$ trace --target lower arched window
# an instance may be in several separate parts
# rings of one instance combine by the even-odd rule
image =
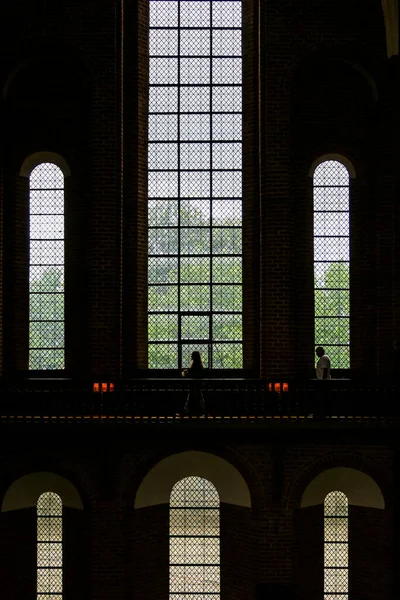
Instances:
[[[348,554],[348,500],[345,494],[339,491],[332,491],[326,497],[324,503],[324,600],[347,600],[349,591],[348,578],[349,565]]]
[[[62,600],[62,592],[63,588],[62,579],[62,501],[59,495],[52,492],[46,492],[41,495],[37,502],[37,600]]]
[[[220,593],[220,545],[219,516],[220,502],[218,492],[212,483],[204,478],[193,476],[182,479],[174,485],[170,498],[170,573],[169,596],[170,600],[190,600],[219,599]]]

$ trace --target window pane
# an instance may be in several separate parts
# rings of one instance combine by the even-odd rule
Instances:
[[[168,353],[177,347],[179,367],[186,366],[189,340],[207,340],[201,347],[203,364],[216,368],[242,368],[241,320],[242,302],[241,284],[242,280],[242,62],[241,1],[204,0],[172,2],[149,0],[150,14],[149,50],[150,56],[148,175],[149,219],[149,367],[166,368],[166,364],[175,364],[176,355],[170,360]],[[156,261],[176,256],[176,266]],[[157,344],[168,340],[172,341],[169,345]],[[229,284],[224,291],[220,284]]]
[[[350,368],[349,346],[350,342],[350,249],[349,226],[349,175],[345,166],[337,161],[328,160],[320,164],[315,170],[313,180],[314,210],[314,288],[315,310],[315,345],[324,347],[326,354],[330,346],[329,356],[332,368]]]
[[[148,327],[151,334],[154,341],[171,341],[175,340],[177,336],[178,324],[178,320],[176,315],[164,314],[149,314],[148,319]]]
[[[325,599],[334,600],[340,600],[348,595],[348,569],[349,565],[348,536],[348,500],[344,493],[335,490],[327,495],[324,502],[324,587]]]
[[[62,171],[53,163],[41,163],[31,171],[29,182],[30,189],[29,196],[29,304],[29,368],[43,370],[64,369],[65,364],[64,307],[64,177]]]
[[[149,364],[156,364],[158,369],[178,369],[178,351],[177,344],[154,344],[149,343]]]
[[[213,340],[233,340],[240,341],[242,338],[242,314],[218,314],[213,316]]]
[[[63,564],[62,549],[62,502],[60,497],[56,494],[52,492],[46,492],[40,496],[37,502],[37,600],[62,600],[62,568]]]
[[[148,308],[149,312],[155,311],[172,312],[177,312],[178,308],[178,286],[159,286],[155,287],[149,287],[148,292]],[[153,331],[152,334],[157,335]]]
[[[174,564],[183,564],[181,563],[192,564],[204,563],[213,564],[219,564],[219,554],[220,550],[219,545],[219,538],[215,539],[206,537],[186,537],[184,538],[170,537],[170,561]]]
[[[203,594],[207,594],[207,598],[219,598],[220,586],[220,550],[219,527],[219,496],[212,483],[200,477],[188,477],[176,483],[170,495],[170,600],[187,600],[191,597],[202,598]]]
[[[210,311],[210,287],[207,285],[182,285],[180,289],[181,293],[181,307],[183,311]]]
[[[182,326],[182,339],[209,339],[209,334],[210,320],[209,316],[192,315],[194,316],[183,316],[181,320]]]

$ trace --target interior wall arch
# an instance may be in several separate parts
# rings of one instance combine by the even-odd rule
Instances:
[[[63,174],[65,178],[71,175],[70,169],[66,161],[63,157],[56,153],[47,151],[41,151],[30,155],[25,159],[20,169],[20,176],[28,178],[35,167],[42,163],[52,163],[59,167]]]
[[[350,160],[346,157],[340,154],[334,153],[329,153],[321,156],[314,160],[309,171],[309,177],[313,177],[315,171],[318,166],[323,163],[327,161],[337,161],[341,163],[345,166],[349,173],[349,178],[355,178],[356,174],[355,170]]]
[[[57,474],[49,472],[36,472],[24,476],[13,482],[4,495],[1,511],[5,512],[27,508],[36,507],[39,496],[45,492],[53,492],[59,495],[62,500],[63,506],[83,510],[83,503],[79,493],[73,484],[68,480]]]
[[[344,493],[347,497],[350,505],[381,509],[385,509],[385,501],[381,490],[372,477],[356,469],[345,467],[336,467],[324,471],[318,474],[307,486],[302,496],[300,506],[302,508],[323,504],[327,494],[333,491],[339,491]]]
[[[142,481],[138,489],[135,500],[135,508],[142,508],[162,504],[168,504],[171,491],[175,483],[181,479],[191,476],[199,476],[212,482],[217,489],[221,502],[251,508],[251,499],[248,487],[243,477],[235,467],[224,459],[209,453],[194,451],[189,451],[172,455],[162,460],[149,471]]]

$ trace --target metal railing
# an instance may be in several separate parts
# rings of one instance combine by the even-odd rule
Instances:
[[[16,382],[0,382],[0,422],[86,422],[101,423],[108,422],[145,423],[185,422],[192,421],[211,423],[228,422],[300,422],[307,423],[324,420],[362,422],[396,422],[398,415],[397,401],[399,390],[395,385],[376,382],[357,384],[349,380],[316,381],[312,380],[303,382],[275,380],[269,381],[254,379],[197,379],[195,385],[200,387],[205,401],[206,411],[205,416],[187,415],[183,410],[193,379],[157,379],[153,378],[121,381],[79,382],[68,379],[28,379]]]

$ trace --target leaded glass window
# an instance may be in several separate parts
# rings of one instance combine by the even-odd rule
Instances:
[[[192,350],[200,350],[205,367],[216,368],[242,368],[242,80],[241,1],[218,1],[214,0],[170,1],[150,0],[150,41],[148,181],[149,220],[148,307],[149,368],[175,368],[187,365]]]
[[[349,226],[349,174],[347,168],[337,160],[326,160],[315,169],[313,180],[314,214],[314,288],[315,310],[315,345],[323,347],[330,358],[332,368],[350,368],[350,312],[350,290],[349,281],[350,259]]]
[[[348,600],[349,585],[348,580],[349,563],[348,552],[348,499],[344,493],[337,491],[333,491],[326,496],[324,504],[324,600]]]
[[[218,600],[220,596],[220,543],[219,514],[220,504],[218,492],[210,481],[200,477],[192,476],[183,479],[176,483],[171,492],[170,501],[170,600]]]
[[[29,240],[30,244],[29,261],[29,369],[34,370],[64,369],[64,201],[64,175],[58,166],[52,163],[41,163],[32,170],[29,181]]]
[[[37,600],[62,600],[62,500],[56,493],[50,492],[46,492],[40,496],[37,502]]]

